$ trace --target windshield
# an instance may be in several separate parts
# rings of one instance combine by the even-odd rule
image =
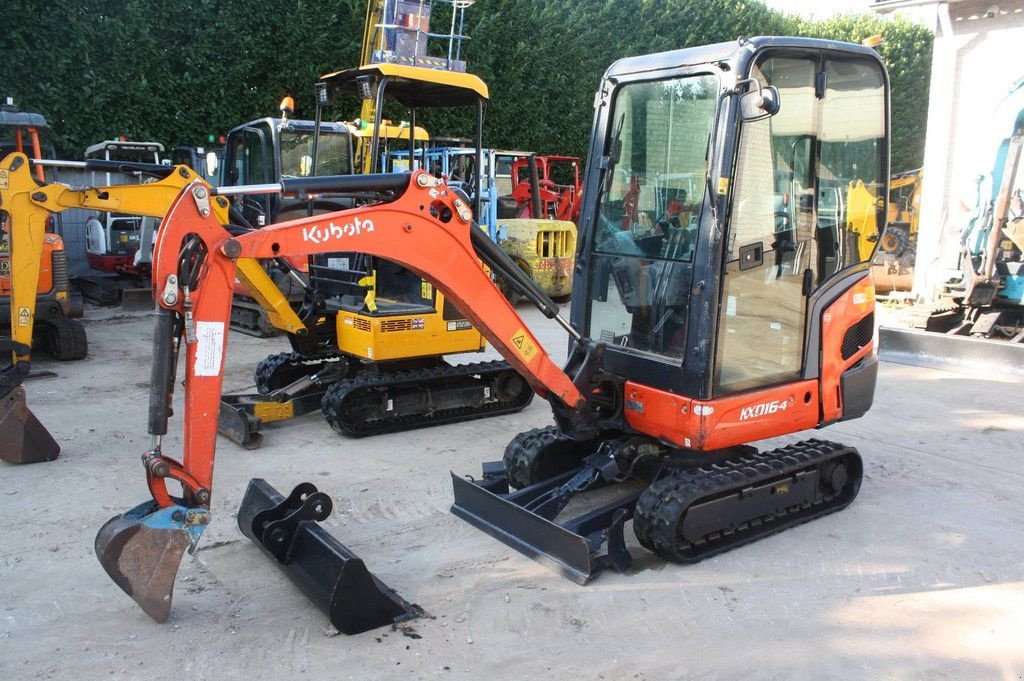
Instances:
[[[280,135],[281,155],[281,176],[286,177],[307,177],[313,175],[312,168],[313,131],[282,130]],[[347,132],[340,132],[321,130],[316,175],[320,176],[353,174],[350,138]]]
[[[610,115],[609,136],[606,153],[610,162],[603,180],[591,267],[590,314],[590,336],[615,345],[678,360],[683,354],[692,259],[706,184],[709,142],[715,111],[718,87],[715,76],[697,75],[665,80],[626,84],[617,90]]]

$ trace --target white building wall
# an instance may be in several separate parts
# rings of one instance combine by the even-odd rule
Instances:
[[[911,8],[918,18],[930,19],[936,29],[924,163],[921,222],[914,286],[915,293],[928,299],[957,266],[959,232],[969,218],[975,200],[977,176],[990,170],[997,141],[1011,133],[1004,101],[1012,85],[1024,76],[1024,62],[1019,59],[1024,41],[1024,0],[974,1],[935,3]]]

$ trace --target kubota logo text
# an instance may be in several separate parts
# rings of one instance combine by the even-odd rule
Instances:
[[[302,236],[305,241],[318,244],[353,236],[366,232],[374,232],[374,225],[372,220],[355,217],[354,221],[341,225],[331,222],[326,225],[315,225],[302,228]]]
[[[740,420],[747,420],[752,418],[756,418],[775,413],[779,411],[784,411],[788,406],[788,400],[776,400],[763,403],[748,407],[743,408],[740,413]]]

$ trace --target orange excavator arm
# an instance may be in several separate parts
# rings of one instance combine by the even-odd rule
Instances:
[[[423,277],[446,295],[540,394],[571,408],[583,408],[583,396],[571,378],[553,361],[482,268],[472,237],[472,219],[467,203],[439,180],[422,171],[410,175],[382,176],[396,186],[408,184],[395,201],[289,221],[233,237],[208,210],[212,198],[205,184],[196,182],[185,189],[170,208],[160,230],[155,247],[153,279],[158,302],[164,312],[177,314],[186,352],[184,438],[181,462],[164,456],[157,445],[147,456],[150,490],[161,508],[174,504],[163,483],[166,478],[176,479],[197,502],[206,506],[212,486],[213,463],[233,281],[238,259],[304,256],[341,251],[359,252],[392,260]],[[191,278],[180,270],[183,259],[202,259],[197,271]],[[166,434],[166,417],[150,423],[153,436]],[[368,186],[376,181],[372,175],[348,178]],[[170,389],[170,382],[154,381],[161,391]]]
[[[317,215],[234,235],[215,217],[210,203],[218,199],[203,181],[195,181],[184,188],[168,210],[155,243],[153,266],[154,294],[159,307],[155,329],[149,416],[152,447],[142,455],[152,500],[110,520],[97,535],[96,552],[108,574],[158,622],[168,617],[173,584],[182,552],[196,543],[209,521],[218,419],[233,284],[238,264],[252,258],[279,258],[350,250],[389,259],[416,273],[445,294],[527,380],[562,413],[585,414],[587,401],[571,377],[554,363],[480,265],[478,250],[492,244],[481,230],[474,228],[467,200],[429,174],[419,170],[413,174],[328,177],[284,181],[281,187],[225,188],[220,192],[315,191],[390,192],[394,200],[338,212]],[[180,345],[185,349],[183,454],[179,460],[163,452]],[[181,497],[172,496],[165,483],[176,480],[184,490]],[[555,317],[559,308],[549,301],[544,314]],[[580,336],[558,317],[572,335]]]

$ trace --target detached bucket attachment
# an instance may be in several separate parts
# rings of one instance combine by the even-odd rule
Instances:
[[[501,462],[484,463],[484,477],[477,482],[452,474],[454,501],[452,513],[514,549],[579,584],[586,584],[607,567],[623,572],[631,565],[632,557],[625,547],[623,528],[625,521],[631,518],[641,492],[631,493],[586,514],[556,523],[555,518],[573,493],[582,490],[586,481],[593,479],[592,469],[578,468],[510,493]],[[599,553],[606,543],[606,553]]]
[[[25,388],[19,385],[0,399],[0,460],[14,464],[34,463],[55,460],[58,456],[61,449],[52,436],[27,406]]]
[[[174,583],[184,550],[194,548],[210,519],[208,509],[176,506],[161,509],[155,502],[149,501],[109,520],[99,531],[95,540],[95,550],[100,563],[115,583],[138,603],[145,612],[157,622],[165,622],[171,609]]]
[[[286,499],[264,479],[254,478],[250,482],[237,516],[240,530],[263,550],[319,609],[328,615],[331,622],[340,632],[351,635],[414,618],[423,614],[419,607],[404,600],[366,569],[365,563],[316,523],[328,517],[332,509],[331,499],[310,483],[299,484]]]

